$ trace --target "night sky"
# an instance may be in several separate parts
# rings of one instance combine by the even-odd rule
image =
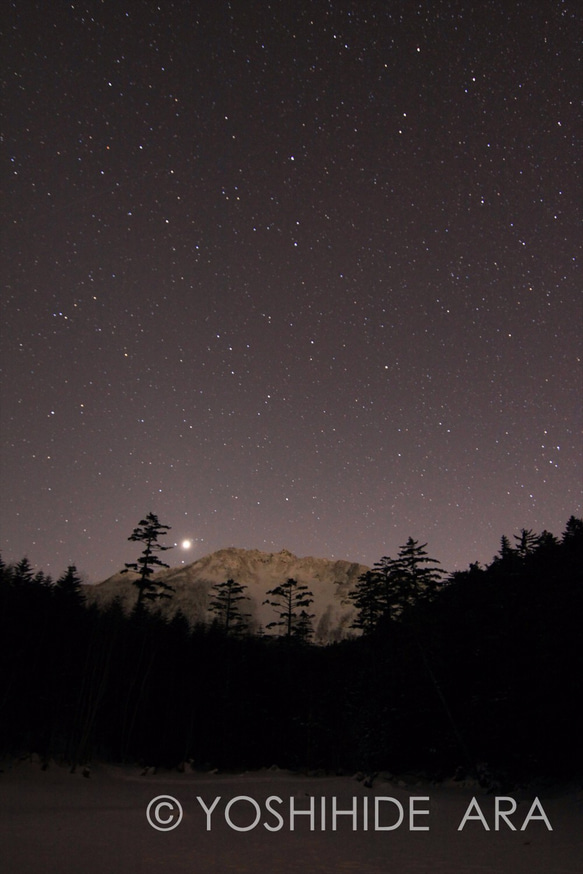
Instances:
[[[126,538],[149,510],[173,528],[165,542],[193,539],[192,549],[165,553],[172,566],[228,545],[373,563],[413,536],[448,570],[492,560],[502,535],[528,528],[561,534],[570,514],[581,515],[581,211],[580,20],[574,0],[448,2],[304,0],[38,2],[9,2],[2,53],[5,102],[3,228],[1,549],[7,562],[25,556],[56,577],[73,561],[89,580],[104,579],[140,553]]]

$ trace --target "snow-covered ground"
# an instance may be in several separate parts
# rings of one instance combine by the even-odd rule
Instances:
[[[136,769],[101,765],[93,768],[88,778],[53,764],[43,772],[38,763],[5,763],[0,778],[0,869],[8,874],[227,874],[264,874],[298,872],[305,874],[482,874],[579,874],[583,857],[583,793],[575,786],[552,790],[536,788],[508,794],[519,803],[511,820],[518,828],[514,832],[501,820],[501,830],[494,831],[495,798],[471,786],[415,784],[413,780],[387,781],[376,779],[372,787],[349,777],[312,777],[274,770],[238,775],[166,772],[143,775]],[[152,799],[168,795],[181,803],[183,820],[171,831],[161,832],[150,826],[145,814]],[[153,821],[163,826],[177,822],[172,800],[162,798],[149,808]],[[457,830],[474,796],[491,830],[487,831],[478,819],[469,820],[461,831]],[[402,807],[404,822],[394,830],[375,830],[375,796],[393,800],[378,801],[379,826],[394,825]],[[541,800],[525,830],[520,830],[536,796]],[[412,818],[413,826],[429,826],[429,830],[410,830],[409,805],[420,812]],[[290,811],[308,810],[312,804],[314,831],[310,830],[310,816],[299,814],[292,817]],[[334,805],[337,811],[356,810],[356,816],[338,813],[333,831]],[[540,813],[544,812],[553,830],[549,831]],[[508,800],[499,802],[503,810],[513,805]]]

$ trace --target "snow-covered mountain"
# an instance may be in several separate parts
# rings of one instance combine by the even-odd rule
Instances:
[[[361,574],[368,570],[366,566],[341,560],[336,561],[311,557],[297,557],[285,549],[277,553],[268,553],[231,547],[219,550],[204,557],[189,565],[163,570],[153,578],[162,580],[176,589],[172,599],[158,602],[162,611],[170,617],[179,609],[193,622],[212,620],[207,608],[211,586],[231,578],[240,584],[248,587],[245,593],[250,600],[239,604],[242,611],[251,614],[252,627],[256,630],[277,618],[275,611],[270,605],[263,604],[267,591],[292,578],[308,586],[315,599],[307,611],[316,615],[313,621],[316,642],[325,643],[341,639],[355,632],[350,627],[355,615],[354,607],[347,597]],[[104,604],[119,596],[124,607],[130,610],[137,598],[137,588],[131,584],[137,575],[129,573],[114,575],[102,583],[88,588],[88,600]]]

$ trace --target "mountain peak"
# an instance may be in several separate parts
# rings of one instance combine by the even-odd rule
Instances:
[[[309,610],[314,614],[315,641],[322,643],[338,640],[351,634],[351,624],[355,615],[353,605],[347,596],[358,580],[359,576],[370,568],[353,562],[311,557],[298,557],[285,548],[273,554],[256,549],[225,547],[202,557],[191,564],[167,569],[154,576],[173,586],[175,590],[174,596],[159,607],[171,617],[178,609],[193,623],[211,621],[208,606],[212,586],[231,578],[246,588],[245,594],[249,599],[244,611],[251,613],[253,628],[258,629],[274,619],[273,609],[264,603],[267,591],[292,578],[307,586],[315,598]],[[136,600],[136,590],[128,576],[118,574],[92,588],[90,598],[106,603],[118,596],[128,610]]]

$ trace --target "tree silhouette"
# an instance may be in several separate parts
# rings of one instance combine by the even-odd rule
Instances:
[[[426,544],[420,544],[410,536],[405,545],[401,547],[393,571],[396,579],[401,585],[401,593],[400,600],[403,607],[414,603],[419,600],[430,600],[435,596],[445,571],[434,566],[439,564],[438,559],[430,558],[425,550]]]
[[[562,537],[562,543],[569,546],[576,545],[580,548],[583,544],[583,520],[572,515],[567,521],[565,530]]]
[[[418,601],[432,599],[445,572],[433,566],[440,563],[435,559],[430,558],[425,550],[426,544],[421,544],[409,536],[406,544],[402,546],[396,559],[384,555],[371,569],[363,574],[349,596],[357,608],[358,614],[352,626],[362,629],[365,634],[373,632],[381,621],[398,617],[406,607],[412,606]]]
[[[500,541],[500,548],[499,553],[497,557],[503,561],[512,557],[514,553],[514,551],[510,543],[510,541],[507,535],[502,535]]]
[[[527,556],[533,553],[539,544],[540,540],[539,536],[534,533],[531,529],[526,529],[522,528],[519,535],[514,535],[514,538],[517,544],[516,547],[516,551],[519,557],[523,559]]]
[[[285,629],[285,638],[297,637],[305,640],[312,634],[311,619],[315,615],[299,609],[309,606],[313,601],[313,593],[309,590],[307,585],[301,584],[294,579],[290,578],[286,582],[265,593],[273,597],[262,602],[274,607],[279,618],[267,624],[267,628],[281,627]]]
[[[545,531],[520,555],[522,533],[503,544],[504,561],[499,554],[486,566],[455,572],[443,586],[440,572],[422,544],[410,538],[394,560],[385,556],[354,590],[361,594],[363,632],[368,617],[377,633],[320,647],[294,645],[311,633],[310,591],[292,579],[266,593],[283,639],[212,632],[177,615],[170,623],[151,610],[126,615],[119,599],[107,606],[71,602],[65,593],[77,591],[78,575],[73,565],[53,584],[26,559],[6,565],[0,559],[0,754],[10,756],[38,753],[45,768],[53,758],[67,761],[74,767],[98,759],[180,767],[189,758],[198,766],[259,767],[276,759],[286,767],[425,772],[438,778],[461,766],[491,786],[490,777],[475,763],[487,761],[491,776],[508,784],[549,776],[554,781],[583,775],[583,757],[580,743],[580,676],[583,674],[583,520],[571,518],[561,539]],[[222,620],[229,593],[236,599],[244,598],[237,582],[219,583],[208,597],[220,603]],[[157,522],[159,536],[169,529],[155,520],[144,520],[134,534],[144,548],[146,521]],[[232,598],[228,609],[246,606]],[[238,627],[231,611],[229,631]]]
[[[299,614],[293,625],[292,632],[292,636],[299,641],[306,642],[310,640],[314,633],[312,621],[315,614],[308,614],[306,610],[302,609]]]
[[[215,593],[207,608],[216,615],[218,622],[226,633],[243,631],[247,626],[246,621],[251,614],[241,612],[238,605],[240,601],[249,600],[243,593],[247,586],[240,584],[229,578],[226,582],[218,583],[212,586],[211,590]]]
[[[65,573],[60,576],[55,583],[53,589],[55,596],[59,599],[60,603],[65,603],[73,605],[79,605],[85,602],[85,598],[82,587],[83,585],[75,565],[70,565]]]
[[[150,578],[158,569],[170,566],[159,559],[157,553],[172,548],[159,543],[158,538],[166,534],[170,527],[159,522],[158,517],[150,512],[133,531],[128,540],[144,543],[144,550],[136,562],[126,563],[122,574],[132,570],[139,574],[138,579],[133,582],[138,589],[138,598],[136,606],[139,610],[146,599],[152,601],[171,598],[174,590],[171,586],[159,580],[154,582]]]
[[[361,629],[365,635],[372,633],[382,618],[388,613],[390,606],[387,589],[387,575],[384,570],[390,560],[387,556],[381,560],[383,569],[381,571],[381,563],[376,564],[375,569],[366,571],[359,577],[354,589],[348,595],[358,612],[352,626]]]
[[[11,568],[11,581],[13,585],[22,586],[31,586],[38,577],[38,573],[35,578],[34,570],[28,558],[24,557]]]

